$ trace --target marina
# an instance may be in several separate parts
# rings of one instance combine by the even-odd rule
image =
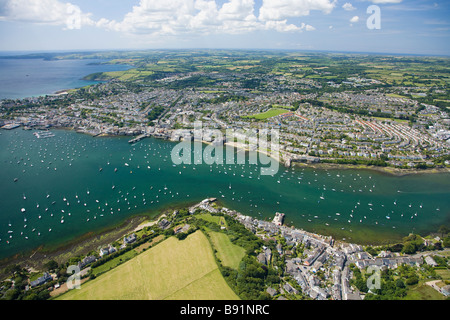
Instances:
[[[72,240],[84,234],[117,224],[134,215],[147,214],[152,217],[168,207],[184,206],[214,196],[225,206],[256,218],[271,220],[276,212],[281,212],[290,218],[284,222],[309,231],[355,242],[375,243],[381,239],[394,241],[412,232],[427,232],[434,231],[449,220],[450,212],[448,174],[431,174],[396,177],[365,170],[322,170],[305,167],[281,168],[272,176],[260,176],[260,165],[247,164],[222,164],[174,165],[171,160],[172,142],[150,138],[129,145],[127,137],[101,137],[95,138],[72,131],[54,130],[52,139],[35,139],[32,132],[23,130],[4,131],[0,138],[0,153],[2,181],[0,188],[2,211],[0,218],[0,256],[4,257],[45,244],[55,244]]]

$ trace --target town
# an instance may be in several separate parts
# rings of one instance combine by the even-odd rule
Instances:
[[[251,64],[248,57],[244,54],[223,67],[216,66],[214,71],[166,72],[155,73],[150,80],[142,76],[142,71],[124,71],[121,78],[109,78],[102,74],[110,81],[53,95],[15,100],[1,100],[0,105],[0,127],[11,129],[20,125],[28,129],[68,128],[95,136],[110,135],[125,135],[137,137],[132,143],[148,136],[177,141],[189,135],[193,132],[195,123],[202,122],[202,141],[215,142],[214,129],[222,131],[225,137],[216,143],[247,147],[260,134],[276,128],[280,134],[278,151],[282,163],[288,166],[295,162],[365,165],[408,169],[449,168],[450,124],[444,83],[421,80],[428,72],[423,71],[424,76],[413,75],[414,81],[402,82],[387,77],[385,73],[373,74],[373,78],[361,77],[357,71],[344,77],[336,66],[319,65],[320,59],[312,55],[313,65],[298,64],[293,57],[269,58],[261,54],[266,64],[275,64],[262,73],[251,69],[263,68],[261,61]],[[175,57],[176,53],[168,54],[167,60],[182,69]],[[226,130],[240,131],[239,135],[231,137],[225,135]],[[203,58],[206,65],[214,58],[213,54],[211,58]],[[363,64],[365,58],[356,61]],[[154,65],[148,65],[150,71]]]

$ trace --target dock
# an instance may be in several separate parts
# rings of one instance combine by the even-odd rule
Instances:
[[[273,220],[273,223],[279,226],[281,226],[283,224],[285,215],[286,214],[282,213],[276,212],[275,216]]]
[[[19,124],[11,123],[12,124],[7,124],[1,127],[1,129],[10,130],[16,129],[17,128],[21,126]]]
[[[143,139],[147,137],[149,137],[149,135],[147,134],[142,134],[128,141],[130,144],[135,143],[142,140]]]

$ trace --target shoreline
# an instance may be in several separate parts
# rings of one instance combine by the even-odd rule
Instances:
[[[29,251],[20,253],[0,260],[0,270],[14,264],[27,268],[37,270],[41,270],[46,263],[53,260],[60,264],[65,263],[70,259],[79,256],[85,256],[94,251],[113,242],[118,241],[126,235],[132,233],[137,232],[142,229],[157,224],[160,219],[171,213],[174,209],[189,208],[203,202],[191,202],[193,203],[176,206],[169,206],[162,209],[158,210],[154,216],[150,216],[150,212],[138,214],[127,218],[111,226],[100,230],[88,232],[71,240],[55,245],[46,246],[42,245]],[[297,226],[284,222],[283,226],[290,229],[299,230],[316,239],[323,239],[328,238],[333,239],[337,243],[343,243],[374,247],[378,246],[389,245],[402,242],[401,238],[397,239],[388,239],[384,241],[369,243],[355,239],[338,239],[336,233],[320,233],[301,226]],[[218,206],[230,210],[220,200],[215,198]],[[270,219],[261,219],[250,216],[253,219],[264,221],[273,221]],[[247,216],[238,211],[232,210],[243,216]],[[426,235],[419,235],[425,237],[434,232],[431,232]]]
[[[450,168],[439,168],[415,169],[404,169],[392,167],[371,166],[363,165],[344,164],[324,163],[325,162],[313,163],[297,162],[293,161],[290,167],[305,167],[322,170],[342,170],[368,170],[386,174],[392,176],[398,177],[415,174],[421,174],[425,173],[427,174],[450,173]],[[284,163],[282,159],[282,155],[280,151],[278,151],[279,156],[277,158],[272,152],[268,152],[257,149],[258,150],[250,150],[247,145],[236,142],[225,142],[222,146],[234,148],[239,151],[261,153],[276,161],[284,167],[288,168]],[[95,137],[126,137],[126,135],[114,135],[105,133],[101,133],[97,135],[94,135],[88,132],[83,132],[75,130],[75,128],[61,128],[64,129],[70,129],[75,131],[78,133],[86,134]],[[212,145],[212,142],[202,140],[201,143],[208,145]],[[149,136],[149,138],[160,139],[159,137]]]
[[[340,164],[320,162],[316,163],[300,162],[293,161],[289,167],[284,164],[283,157],[280,151],[278,151],[279,156],[275,157],[272,152],[266,152],[258,149],[256,150],[250,150],[247,145],[242,145],[241,143],[233,142],[226,142],[222,145],[246,152],[254,152],[261,153],[274,160],[286,168],[303,167],[321,170],[366,170],[380,173],[395,177],[399,177],[417,174],[431,174],[450,173],[450,168],[445,167],[441,168],[413,169],[404,169],[400,168],[362,165],[344,164]],[[48,129],[73,131],[81,134],[85,134],[95,138],[108,137],[136,137],[123,134],[117,134],[101,133],[95,134],[77,129],[74,127],[65,127],[62,126],[58,127],[52,127]],[[201,144],[212,145],[212,143],[207,141],[202,140]],[[161,139],[161,138],[150,135],[149,138],[157,139]],[[171,142],[175,143],[177,142],[171,141]]]
[[[82,235],[58,244],[42,245],[38,247],[4,258],[0,260],[0,269],[12,264],[24,264],[28,267],[38,268],[50,260],[54,260],[59,263],[62,263],[65,256],[69,255],[73,257],[82,254],[86,254],[93,250],[110,242],[115,241],[122,236],[130,232],[135,227],[149,218],[142,215],[127,218],[111,226],[99,230],[87,232]]]
[[[390,167],[369,166],[365,165],[342,164],[324,163],[304,163],[294,162],[292,166],[299,167],[305,167],[312,168],[320,170],[364,170],[376,172],[388,175],[394,177],[400,177],[409,175],[420,174],[429,174],[450,173],[450,168],[432,168],[419,170],[417,169],[405,169]]]
[[[160,218],[174,210],[191,206],[194,202],[190,201],[182,204],[166,206],[160,209],[153,211],[146,211],[127,217],[115,223],[97,230],[90,231],[59,243],[52,243],[48,245],[43,245],[0,259],[0,270],[9,265],[16,264],[24,264],[28,267],[38,268],[50,260],[54,260],[59,263],[67,261],[67,256],[72,257],[82,254],[86,254],[110,243],[116,241],[131,232],[135,232],[151,224],[155,224]]]

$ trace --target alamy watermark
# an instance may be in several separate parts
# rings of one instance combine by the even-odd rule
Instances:
[[[381,271],[379,267],[377,266],[369,266],[367,269],[367,274],[371,274],[371,276],[367,279],[366,284],[367,288],[370,290],[381,289]]]
[[[367,9],[366,14],[371,14],[366,21],[366,24],[367,28],[371,30],[376,29],[381,29],[381,10],[379,6],[375,5],[370,5]]]
[[[203,128],[202,122],[194,122],[194,130],[188,130],[178,129],[173,132],[171,140],[180,141],[172,150],[171,155],[172,162],[176,165],[187,164],[192,164],[196,165],[204,163],[210,165],[215,164],[219,165],[228,164],[246,164],[248,155],[248,164],[255,165],[261,164],[260,175],[273,175],[278,172],[280,159],[279,150],[279,129],[226,129],[225,136],[221,130],[215,129]],[[235,152],[233,148],[226,148],[224,153],[224,143],[250,152]],[[201,142],[206,142],[211,143],[203,149]]]
[[[67,287],[69,290],[74,289],[81,289],[81,283],[80,268],[76,265],[70,265],[67,270],[68,275],[69,274],[73,274],[67,279],[66,283]]]

